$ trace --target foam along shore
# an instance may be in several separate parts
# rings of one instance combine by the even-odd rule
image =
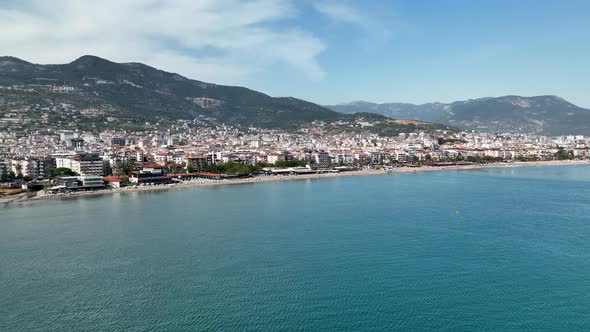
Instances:
[[[167,185],[161,185],[134,187],[129,187],[114,189],[104,189],[92,191],[85,191],[56,194],[46,194],[42,191],[33,197],[22,195],[12,198],[8,197],[0,198],[0,206],[4,206],[22,203],[28,203],[42,200],[89,196],[120,193],[151,191],[155,191],[206,186],[258,183],[264,182],[330,178],[348,176],[381,175],[385,175],[439,171],[454,171],[493,168],[531,167],[552,166],[579,165],[590,165],[590,160],[575,161],[569,160],[562,161],[543,161],[521,162],[508,162],[484,164],[439,166],[405,167],[395,167],[388,171],[381,169],[371,169],[333,173],[302,174],[296,175],[275,175],[233,179],[213,180],[200,179],[188,181]]]

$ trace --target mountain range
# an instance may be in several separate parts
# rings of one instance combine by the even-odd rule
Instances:
[[[76,109],[95,109],[102,114],[129,122],[140,123],[165,119],[193,119],[203,117],[234,126],[285,129],[296,129],[319,122],[339,130],[368,131],[386,135],[395,135],[400,132],[441,130],[457,128],[482,131],[504,131],[553,135],[579,134],[590,135],[590,110],[579,107],[557,96],[538,96],[532,97],[510,96],[482,98],[450,103],[430,103],[418,105],[405,103],[389,103],[379,104],[361,101],[329,106],[322,106],[292,97],[274,97],[243,87],[219,85],[186,78],[178,74],[166,72],[140,63],[117,63],[94,56],[86,55],[66,64],[46,65],[35,64],[13,57],[0,57],[0,116],[14,109],[27,109],[34,105],[41,109],[50,109],[57,105],[70,105]],[[415,120],[402,121],[394,119]]]
[[[369,112],[395,118],[409,119],[446,124],[463,129],[471,130],[497,132],[511,132],[534,133],[553,136],[573,134],[590,135],[590,110],[579,107],[559,97],[548,95],[544,96],[524,97],[510,95],[512,96],[492,97],[466,100],[449,103],[430,103],[418,105],[405,103],[384,103],[380,104],[360,101],[336,105],[326,106],[331,109],[343,113],[352,114],[362,112]]]
[[[372,113],[343,114],[313,103],[291,97],[276,98],[247,88],[220,85],[189,79],[178,74],[166,72],[140,63],[117,63],[94,56],[85,55],[68,64],[46,65],[35,64],[13,57],[0,57],[0,89],[0,116],[12,109],[35,107],[48,110],[56,105],[68,104],[77,109],[96,109],[100,113],[129,122],[157,121],[163,119],[193,119],[200,116],[212,119],[225,124],[244,127],[295,129],[320,121],[326,124],[333,124],[340,129],[360,129],[388,135],[418,130],[429,131],[447,128],[441,125],[418,122],[400,122]]]

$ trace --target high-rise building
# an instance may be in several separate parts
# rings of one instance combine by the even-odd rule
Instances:
[[[75,172],[81,175],[88,175],[103,176],[104,174],[105,166],[102,158],[98,154],[94,153],[78,153],[73,157],[71,165],[72,165],[71,169]]]
[[[47,157],[28,157],[21,159],[15,159],[11,160],[10,170],[14,172],[18,176],[28,176],[34,178],[46,178],[50,177],[50,171],[56,167],[55,159]]]
[[[69,155],[60,155],[55,158],[57,168],[68,168],[80,175],[88,175],[103,176],[105,171],[105,165],[103,160],[98,154],[94,153],[88,153],[82,152],[77,154]]]

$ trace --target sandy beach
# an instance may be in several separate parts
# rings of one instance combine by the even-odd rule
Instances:
[[[382,169],[377,170],[373,169],[335,173],[291,175],[278,175],[236,179],[191,181],[187,181],[170,185],[149,186],[137,187],[129,187],[117,189],[108,189],[92,191],[87,191],[53,195],[46,194],[42,191],[38,192],[36,196],[30,198],[26,193],[10,196],[0,198],[0,207],[36,202],[53,199],[66,199],[78,197],[123,193],[170,190],[182,188],[189,188],[209,186],[244,184],[258,183],[276,181],[287,181],[313,179],[319,179],[352,176],[388,175],[440,171],[453,171],[472,170],[490,168],[536,167],[551,166],[584,165],[590,165],[590,160],[576,161],[567,160],[563,161],[544,161],[522,162],[497,163],[474,165],[439,166],[405,167],[394,168],[387,172]]]

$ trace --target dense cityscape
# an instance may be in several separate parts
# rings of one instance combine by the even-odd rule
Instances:
[[[480,163],[587,158],[589,148],[584,136],[570,136],[550,137],[524,134],[439,131],[435,133],[402,133],[394,137],[384,137],[370,133],[324,133],[321,124],[290,132],[277,130],[249,128],[245,130],[223,125],[202,127],[192,126],[190,121],[179,120],[167,130],[148,130],[132,132],[107,130],[100,132],[65,130],[54,128],[25,132],[14,129],[14,125],[5,125],[0,134],[0,166],[2,187],[43,190],[47,192],[60,192],[119,187],[131,185],[137,186],[171,184],[197,178],[216,180],[231,178],[291,174],[289,175],[352,171],[369,168],[390,171],[394,167],[430,167]]]

